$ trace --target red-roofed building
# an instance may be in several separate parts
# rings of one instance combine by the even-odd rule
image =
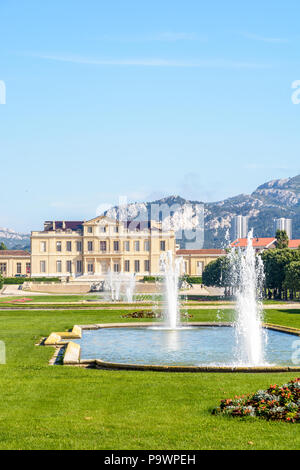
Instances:
[[[254,247],[256,251],[262,251],[268,249],[277,247],[276,246],[276,238],[274,237],[254,237],[252,241],[253,247]],[[238,248],[246,248],[248,242],[247,238],[240,238],[231,243],[231,247]]]
[[[276,248],[277,240],[273,237],[260,238],[262,237],[258,238],[253,238],[252,243],[253,243],[253,247],[258,251],[262,251],[267,249]],[[244,248],[248,247],[247,246],[247,238],[240,238],[231,243],[231,247]],[[289,240],[289,243],[288,248],[293,249],[297,249],[300,245],[300,239],[296,239],[298,240]]]
[[[24,250],[0,250],[0,272],[3,277],[30,276],[31,262],[31,257],[30,253]]]
[[[296,248],[300,247],[300,239],[297,239],[293,240],[289,240],[289,248],[292,249],[298,249]]]
[[[184,270],[186,274],[193,276],[202,276],[203,271],[207,264],[221,256],[225,255],[227,251],[220,249],[197,249],[193,250],[185,249],[180,249],[176,251],[176,257],[183,257],[184,263]]]

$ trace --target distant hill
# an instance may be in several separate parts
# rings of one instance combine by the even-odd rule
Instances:
[[[204,248],[216,247],[221,248],[227,245],[227,240],[233,238],[232,227],[232,221],[235,215],[249,216],[249,228],[253,227],[255,236],[265,237],[274,235],[274,218],[285,217],[293,219],[293,238],[300,238],[300,174],[296,177],[271,181],[259,186],[251,195],[243,194],[217,202],[204,203]],[[130,220],[141,220],[150,215],[156,215],[152,208],[160,205],[175,208],[173,212],[167,216],[169,223],[178,233],[183,229],[200,226],[202,218],[201,208],[203,203],[199,201],[190,201],[178,196],[170,196],[156,201],[141,203],[133,203],[121,207],[117,206],[108,210],[105,214],[115,218],[126,216]],[[186,241],[179,238],[180,247],[186,247]],[[155,221],[160,219],[156,216]]]
[[[0,228],[0,243],[4,242],[7,248],[10,249],[30,249],[30,235],[28,234],[19,233],[11,229],[5,228]]]
[[[172,227],[176,231],[178,242],[182,248],[197,248],[196,244],[189,245],[187,238],[180,238],[182,229],[187,233],[194,228],[199,229],[200,241],[204,239],[204,248],[222,248],[228,245],[228,240],[233,239],[232,226],[232,221],[235,215],[249,216],[249,228],[254,228],[254,235],[263,237],[274,236],[274,218],[284,217],[293,219],[293,238],[300,238],[300,175],[292,178],[273,180],[259,186],[251,195],[243,194],[217,202],[203,203],[195,200],[191,201],[178,196],[170,196],[156,201],[132,203],[125,206],[117,206],[106,211],[105,215],[115,218],[121,218],[131,220],[146,220],[150,218],[156,220],[163,220],[167,227]],[[5,228],[0,228],[0,242],[3,241],[9,249],[30,249],[30,235],[16,232]],[[204,223],[205,231],[200,231]]]

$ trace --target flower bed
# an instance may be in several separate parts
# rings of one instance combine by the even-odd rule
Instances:
[[[251,416],[255,416],[270,420],[280,420],[294,423],[300,421],[300,378],[296,378],[290,382],[280,386],[276,384],[271,386],[266,390],[258,390],[255,394],[251,395],[236,397],[233,399],[226,399],[221,401],[220,406],[213,411],[214,414],[219,413],[235,417]]]

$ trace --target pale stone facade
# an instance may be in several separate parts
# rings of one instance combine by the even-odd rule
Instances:
[[[159,275],[159,262],[161,253],[170,250],[175,254],[175,235],[173,231],[163,231],[161,223],[153,221],[145,222],[131,222],[117,221],[103,216],[99,216],[89,221],[83,222],[75,222],[61,221],[45,222],[43,231],[33,231],[31,235],[31,252],[32,276],[65,277],[76,278],[82,276],[87,276],[101,278],[109,271],[116,272],[135,273],[138,279],[147,275]]]
[[[9,277],[15,277],[30,276],[31,262],[31,257],[29,252],[21,250],[0,250],[0,273],[4,278]]]
[[[217,259],[217,258],[226,254],[226,251],[221,249],[209,249],[189,250],[181,249],[176,251],[176,255],[183,257],[184,265],[184,270],[185,274],[192,276],[202,276],[203,271],[206,266],[211,262]]]

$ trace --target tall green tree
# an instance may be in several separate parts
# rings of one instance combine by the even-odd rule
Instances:
[[[223,256],[209,263],[205,268],[203,272],[202,279],[203,284],[207,286],[227,287],[230,285],[229,278],[229,273],[230,269],[228,257]]]
[[[276,232],[276,236],[277,242],[276,247],[279,249],[283,249],[288,248],[289,244],[289,238],[285,230],[280,230],[279,228]]]
[[[286,272],[284,284],[285,288],[291,290],[295,292],[300,291],[300,261],[292,261],[286,268]]]
[[[5,242],[1,242],[0,245],[0,250],[7,250],[7,248],[5,244],[3,243]]]

